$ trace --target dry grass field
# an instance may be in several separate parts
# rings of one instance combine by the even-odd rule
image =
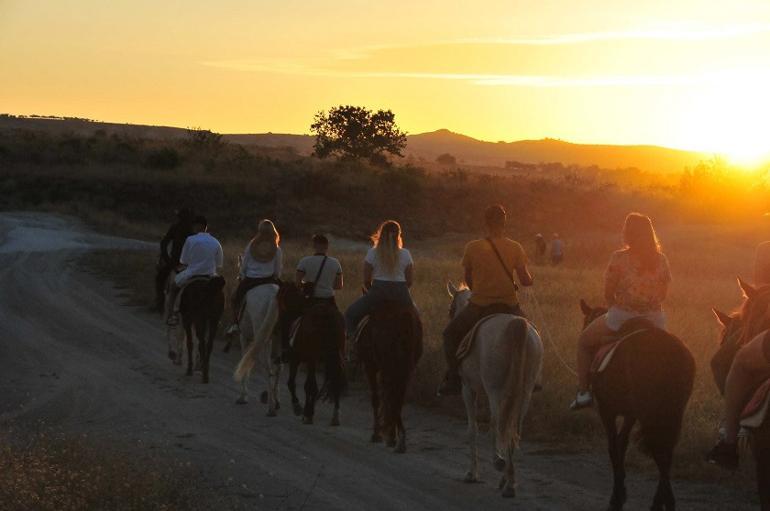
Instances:
[[[715,306],[728,311],[741,303],[735,279],[737,275],[751,277],[753,247],[764,235],[757,226],[736,227],[695,225],[678,225],[673,227],[659,226],[659,234],[670,262],[674,279],[666,305],[670,331],[681,338],[693,352],[697,365],[696,383],[688,409],[677,457],[676,470],[678,476],[719,480],[724,475],[703,462],[703,454],[713,442],[720,412],[721,400],[713,383],[708,363],[718,340],[718,326],[709,308]],[[559,360],[558,354],[573,368],[575,358],[574,347],[582,319],[578,304],[580,297],[597,304],[601,302],[603,269],[610,254],[618,245],[619,233],[587,233],[566,235],[566,260],[562,266],[534,265],[535,287],[521,298],[524,309],[541,330],[545,346],[544,391],[536,396],[527,420],[525,439],[555,444],[561,449],[604,449],[603,433],[595,412],[574,413],[566,410],[575,390],[574,378]],[[427,407],[436,407],[438,413],[461,413],[459,399],[438,400],[434,394],[445,368],[441,348],[441,332],[446,324],[449,301],[445,288],[446,279],[460,280],[461,274],[459,263],[466,238],[454,235],[428,241],[412,242],[407,229],[405,243],[415,256],[416,276],[413,294],[425,326],[425,353],[418,367],[411,391],[411,400]],[[133,288],[140,302],[148,302],[151,295],[152,255],[133,253],[120,257],[120,268],[130,272],[116,275],[106,253],[93,256],[91,262],[100,267],[121,286]],[[341,260],[345,273],[345,289],[340,293],[339,302],[343,309],[360,294],[361,263],[367,244],[334,239],[332,253]],[[248,239],[247,233],[241,240],[224,239],[226,259],[225,275],[230,290],[235,281],[237,259]],[[285,278],[290,278],[298,258],[310,252],[309,243],[298,240],[285,240],[283,244],[285,257]],[[740,484],[751,484],[750,463],[744,463],[744,475],[735,480]],[[631,454],[630,462],[638,466],[651,467],[641,455]]]

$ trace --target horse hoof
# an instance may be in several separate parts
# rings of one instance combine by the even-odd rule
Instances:
[[[241,405],[249,403],[248,402],[248,398],[242,396],[238,398],[237,397],[236,403]]]
[[[303,416],[302,419],[302,424],[308,425],[312,425],[313,423],[313,418],[311,417]]]
[[[386,446],[390,448],[394,448],[396,445],[396,441],[393,439],[388,439],[386,443]]]
[[[508,486],[503,489],[503,490],[501,494],[503,498],[511,498],[516,497],[516,492],[515,488]]]
[[[372,434],[370,441],[372,443],[378,443],[382,442],[382,437],[378,434]]]
[[[467,472],[463,480],[465,483],[469,483],[469,484],[473,483],[477,483],[480,481],[479,480],[478,476],[469,471],[470,472]]]
[[[263,391],[260,395],[260,402],[263,404],[267,404],[268,400],[268,395],[267,391]]]
[[[191,376],[193,375],[193,371],[188,369],[186,372],[186,376]]]
[[[330,426],[337,427],[335,426],[340,426],[340,421],[338,417],[333,417],[330,423]]]
[[[298,403],[293,403],[293,411],[296,417],[297,416],[301,416],[303,412],[303,410],[302,406]]]
[[[209,382],[209,377],[207,376],[203,376],[202,381],[203,384],[208,384]]]
[[[280,410],[281,409],[281,405],[279,401],[277,399],[275,403],[275,408],[276,410]]]
[[[266,414],[267,417],[276,417],[277,415],[276,411],[272,409],[270,410],[268,410],[268,412]]]
[[[175,352],[173,350],[169,350],[168,353],[168,358],[173,361],[176,361],[177,356]]]
[[[402,454],[406,452],[406,445],[401,443],[400,443],[395,447],[394,452],[398,454]]]
[[[506,463],[504,459],[498,456],[496,456],[493,462],[493,465],[496,470],[500,472],[504,471],[506,466]]]

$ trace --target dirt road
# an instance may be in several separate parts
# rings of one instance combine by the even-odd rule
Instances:
[[[484,484],[467,485],[461,482],[467,463],[463,422],[416,407],[407,408],[408,452],[400,456],[368,442],[370,418],[367,396],[361,391],[354,392],[343,403],[341,428],[329,428],[330,408],[320,404],[315,426],[302,425],[285,405],[278,418],[267,418],[257,398],[244,407],[234,403],[238,391],[230,375],[240,353],[222,354],[217,348],[212,361],[212,384],[202,386],[198,375],[188,378],[167,360],[164,333],[158,317],[121,305],[110,285],[78,270],[77,259],[82,252],[93,248],[153,248],[145,243],[95,235],[71,220],[42,214],[0,213],[0,396],[0,420],[4,423],[42,420],[65,429],[136,445],[138,449],[169,448],[202,471],[211,490],[236,497],[254,509],[296,509],[463,510],[470,509],[587,510],[604,509],[609,495],[610,473],[604,453],[589,455],[562,454],[543,445],[526,444],[518,457],[518,498],[504,501],[495,489],[498,476],[489,463],[482,464]],[[678,481],[674,483],[680,510],[751,509],[748,495],[737,495],[715,486]],[[655,483],[647,476],[629,475],[629,509],[648,509]],[[483,460],[491,459],[488,438],[481,436]]]

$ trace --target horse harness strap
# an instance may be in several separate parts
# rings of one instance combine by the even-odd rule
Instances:
[[[501,265],[505,273],[508,277],[514,287],[515,291],[519,291],[519,287],[514,278],[512,274],[507,267],[504,262],[500,253],[490,237],[487,237],[486,240],[487,240]]]

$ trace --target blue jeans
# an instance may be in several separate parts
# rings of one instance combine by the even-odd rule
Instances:
[[[405,282],[396,282],[375,280],[367,293],[359,298],[349,306],[345,312],[346,329],[349,336],[354,333],[360,321],[385,302],[394,302],[409,306],[415,306],[408,288]]]

